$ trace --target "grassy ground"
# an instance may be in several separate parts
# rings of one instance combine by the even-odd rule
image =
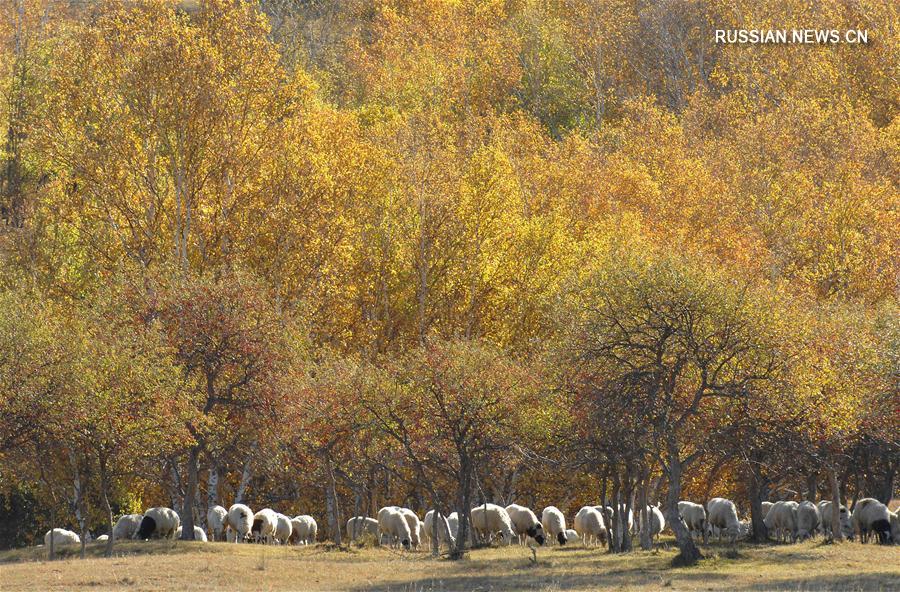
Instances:
[[[247,590],[440,591],[463,590],[501,591],[637,590],[900,590],[900,548],[854,543],[827,545],[815,541],[796,545],[740,546],[736,554],[714,544],[704,549],[708,558],[692,568],[671,568],[675,552],[665,540],[659,550],[614,556],[603,551],[576,546],[539,549],[537,563],[532,563],[530,550],[518,547],[475,550],[465,561],[432,560],[426,553],[401,553],[382,548],[342,551],[323,546],[292,548],[174,542],[128,543],[117,546],[117,557],[103,559],[101,545],[88,545],[88,559],[67,558],[53,562],[45,562],[46,549],[32,548],[0,553],[0,590],[221,590],[240,591]]]

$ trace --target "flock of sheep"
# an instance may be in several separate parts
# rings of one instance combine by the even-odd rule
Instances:
[[[617,517],[610,506],[584,506],[575,515],[572,529],[568,529],[564,514],[554,506],[545,507],[540,518],[529,508],[516,504],[503,507],[489,502],[471,509],[470,543],[489,544],[496,540],[505,546],[513,542],[562,545],[579,540],[587,547],[605,543]],[[227,509],[217,505],[209,509],[207,519],[209,535],[200,527],[194,526],[194,540],[308,545],[317,541],[317,523],[312,516],[302,515],[291,518],[267,508],[254,513],[248,506],[238,503]],[[431,547],[431,537],[436,532],[439,546],[454,547],[458,532],[458,514],[454,512],[446,517],[431,509],[421,521],[414,511],[396,505],[380,509],[377,518],[355,516],[346,523],[347,536],[352,542],[365,535],[379,543],[410,550]],[[762,503],[765,526],[778,540],[795,542],[821,534],[831,539],[832,501],[810,502],[779,501]],[[705,506],[687,501],[678,502],[679,514],[692,536],[707,542],[709,536],[726,537],[732,544],[749,533],[749,523],[740,521],[735,504],[726,498],[711,498]],[[874,498],[864,498],[855,504],[852,514],[842,504],[839,509],[842,534],[851,539],[858,535],[863,543],[874,535],[881,544],[900,543],[900,517]],[[165,538],[179,538],[182,530],[178,514],[170,508],[154,507],[141,514],[130,514],[119,517],[111,534],[115,540]],[[45,535],[45,545],[57,546],[81,542],[77,533],[55,527]],[[664,515],[659,506],[647,506],[647,515],[651,537],[657,537],[667,527]],[[627,512],[627,532],[640,533],[640,525],[629,508]],[[109,535],[101,535],[96,541],[106,541]],[[625,508],[621,506],[619,514],[625,516]]]

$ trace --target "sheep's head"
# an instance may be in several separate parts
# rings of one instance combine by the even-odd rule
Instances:
[[[410,539],[403,539],[401,543],[404,548],[408,550],[410,549]]]
[[[564,545],[567,543],[567,539],[565,533],[561,532],[557,534],[557,539],[560,545]]]

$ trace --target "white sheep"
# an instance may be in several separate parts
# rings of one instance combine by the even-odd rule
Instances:
[[[387,540],[391,547],[399,545],[408,550],[410,548],[412,537],[407,519],[399,510],[399,507],[383,507],[378,513],[378,527],[379,531]]]
[[[505,508],[495,504],[487,503],[472,508],[470,514],[473,533],[481,542],[491,542],[493,534],[500,533],[502,545],[509,545],[515,536],[510,517]]]
[[[581,541],[581,537],[577,531],[573,529],[567,529],[564,534],[567,543],[575,543]]]
[[[113,538],[117,541],[130,539],[134,538],[140,526],[143,514],[128,514],[119,517],[113,528]]]
[[[658,536],[665,528],[666,523],[663,514],[658,506],[647,506],[646,509],[650,526],[650,533],[651,539]],[[641,520],[639,520],[637,524],[637,532],[641,532]]]
[[[890,529],[891,537],[894,544],[900,544],[900,512],[893,512],[889,511],[889,515]]]
[[[378,535],[378,521],[372,518],[361,516],[357,516],[349,519],[346,526],[348,539],[354,541],[361,536],[368,534],[371,535],[377,539]],[[429,519],[426,514],[426,521]]]
[[[267,544],[274,544],[274,537],[277,524],[277,516],[273,509],[265,508],[254,514],[251,532],[255,542],[264,542]]]
[[[53,528],[52,530],[48,530],[44,538],[44,543],[49,548],[52,534],[54,548],[56,547],[73,544],[80,544],[81,540],[77,533],[72,531],[60,528]]]
[[[518,537],[521,544],[525,543],[529,537],[535,540],[538,545],[543,545],[545,541],[543,526],[533,511],[526,507],[516,504],[510,504],[505,508],[510,518],[514,531]]]
[[[720,541],[722,533],[726,533],[731,544],[735,543],[740,532],[740,526],[735,505],[732,501],[724,498],[717,497],[710,499],[707,503],[707,521],[710,527],[718,529],[719,537]]]
[[[821,500],[818,505],[821,522],[820,524],[821,530],[826,539],[833,539],[832,523],[833,517],[832,513],[833,503],[827,500]],[[839,517],[841,532],[845,538],[852,538],[853,534],[853,530],[848,509],[842,504],[839,508]]]
[[[704,506],[688,501],[678,501],[678,507],[679,513],[689,532],[693,536],[702,537],[705,545],[707,540],[706,523],[706,512]]]
[[[286,544],[290,541],[293,529],[292,523],[292,519],[285,515],[280,513],[276,513],[276,526],[274,535],[275,541],[281,544]]]
[[[797,538],[803,540],[810,538],[816,533],[820,523],[820,516],[818,508],[814,503],[807,500],[800,503],[797,508]]]
[[[761,503],[762,509],[762,516],[764,520],[769,511],[774,505],[774,503],[769,501],[764,501]]]
[[[457,512],[452,512],[447,518],[451,533],[454,538],[458,538],[459,521],[459,517]]]
[[[422,536],[422,524],[415,512],[408,508],[400,507],[398,510],[405,518],[409,526],[411,537],[410,545],[413,549],[417,549],[420,547]]]
[[[541,520],[543,528],[549,540],[556,539],[560,545],[565,545],[567,541],[565,534],[566,528],[565,518],[561,511],[554,506],[548,506],[543,510]]]
[[[174,510],[164,507],[154,507],[146,511],[143,516],[139,527],[135,537],[139,540],[146,540],[152,538],[169,538],[173,537],[180,524],[180,519],[178,515]]]
[[[607,535],[607,531],[602,513],[597,506],[584,506],[579,510],[574,519],[574,529],[580,536],[585,546],[593,545],[597,543],[605,544]]]
[[[250,508],[244,504],[236,503],[229,508],[227,515],[227,523],[226,532],[228,540],[234,540],[235,544],[244,542],[252,530],[254,514]]]
[[[107,542],[109,539],[109,535],[105,534],[102,534],[97,537],[94,541],[94,542],[99,543]]]
[[[315,544],[316,540],[318,528],[317,523],[313,517],[309,515],[299,515],[291,520],[292,531],[289,540],[295,544],[304,545]]]
[[[205,532],[202,528],[198,526],[193,526],[194,534],[194,541],[207,542],[209,541]],[[175,532],[174,539],[180,539],[183,531],[180,525]]]
[[[780,541],[790,538],[791,542],[795,542],[797,538],[797,513],[799,505],[797,502],[789,501],[779,501],[774,504],[767,514],[764,523],[768,529],[774,533],[776,538]]]
[[[207,513],[207,522],[211,541],[224,540],[225,531],[227,523],[228,511],[224,507],[217,505],[210,507]]]
[[[868,542],[870,534],[874,533],[881,544],[887,544],[894,540],[891,527],[891,513],[885,505],[873,498],[863,498],[857,502],[852,514],[852,522],[855,531],[859,533],[861,542]]]
[[[438,537],[439,546],[444,545],[452,549],[455,544],[455,538],[452,533],[447,519],[442,513],[437,521]],[[429,510],[426,514],[423,523],[423,531],[424,539],[430,544],[434,530],[435,522],[435,510]]]

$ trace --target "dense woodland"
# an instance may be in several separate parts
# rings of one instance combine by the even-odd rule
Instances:
[[[207,504],[235,502],[317,516],[326,537],[340,542],[340,523],[390,503],[448,512],[486,501],[558,506],[568,514],[587,502],[732,498],[764,538],[758,503],[767,499],[892,497],[900,461],[900,316],[898,310],[900,235],[900,7],[890,0],[737,0],[401,0],[123,1],[3,0],[0,39],[0,510],[0,547],[33,544],[51,524],[100,534],[117,515],[163,504],[180,510],[186,536],[205,520]],[[714,28],[868,28],[868,45],[715,45]]]

